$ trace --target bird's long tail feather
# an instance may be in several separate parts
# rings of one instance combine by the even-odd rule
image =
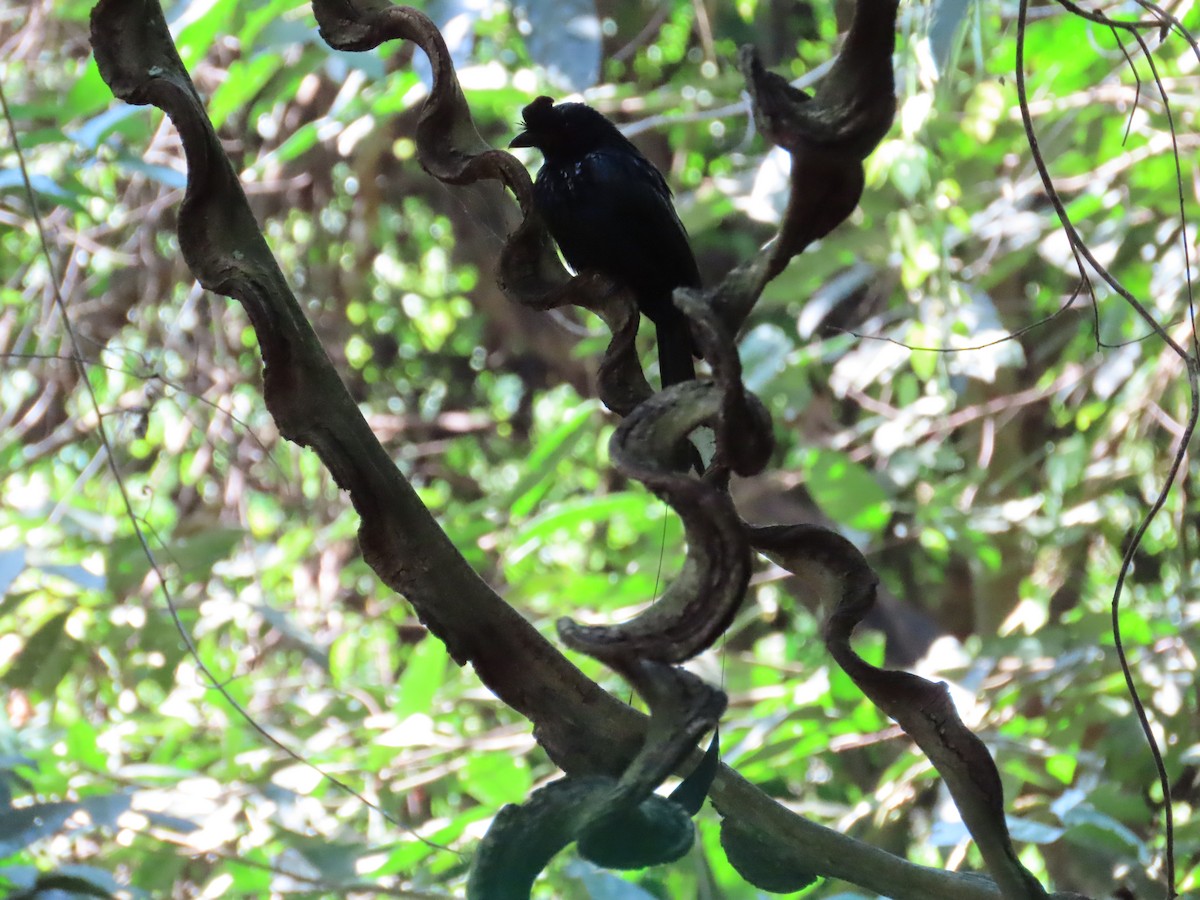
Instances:
[[[695,379],[696,375],[693,359],[692,341],[684,317],[680,315],[660,319],[656,324],[656,329],[661,379],[663,387]]]
[[[693,341],[682,313],[668,318],[660,318],[656,325],[660,373],[663,388],[696,379],[693,357]],[[684,439],[677,448],[676,464],[681,470],[692,469],[699,475],[703,475],[704,467],[702,457],[692,442]]]

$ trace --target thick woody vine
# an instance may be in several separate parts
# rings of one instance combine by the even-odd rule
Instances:
[[[648,719],[599,688],[494,593],[463,560],[374,437],[314,335],[252,217],[237,179],[171,40],[157,0],[100,0],[93,13],[92,40],[101,73],[119,99],[164,109],[180,133],[187,158],[188,185],[178,221],[181,252],[202,286],[241,302],[255,328],[264,361],[264,399],[283,436],[318,453],[361,516],[360,545],[381,580],[405,596],[425,625],[502,700],[532,721],[536,738],[567,777],[500,811],[473,864],[467,895],[474,900],[523,900],[546,863],[570,841],[601,866],[640,867],[676,859],[693,844],[691,820],[707,793],[722,816],[722,844],[738,872],[765,891],[795,891],[820,876],[839,877],[896,898],[1042,898],[1048,895],[1017,859],[1007,834],[998,772],[982,743],[961,724],[941,685],[868,665],[850,650],[849,635],[874,601],[877,578],[853,545],[832,531],[808,526],[757,528],[742,522],[726,489],[730,473],[751,474],[764,468],[772,448],[770,422],[763,406],[743,385],[734,338],[770,278],[853,212],[863,189],[862,161],[886,133],[896,109],[891,64],[897,7],[895,0],[860,0],[839,59],[811,97],[764,69],[750,47],[739,56],[759,130],[792,155],[792,188],[784,221],[775,240],[711,290],[675,293],[714,375],[652,395],[634,351],[638,312],[620,288],[589,272],[570,278],[531,208],[529,175],[514,157],[489,146],[478,134],[439,32],[423,13],[381,1],[318,0],[313,5],[324,40],[337,49],[368,51],[389,40],[412,40],[429,56],[435,80],[416,127],[417,158],[432,176],[452,185],[494,178],[510,187],[526,216],[503,250],[497,276],[513,301],[544,309],[572,303],[596,311],[614,333],[599,370],[601,400],[625,419],[613,437],[613,464],[663,498],[682,517],[688,541],[688,561],[663,596],[637,619],[619,626],[585,627],[566,619],[558,624],[562,642],[607,664],[626,679],[651,710]],[[695,745],[724,712],[725,695],[677,666],[716,642],[743,600],[755,550],[796,573],[830,610],[824,634],[829,652],[871,700],[901,724],[943,776],[980,848],[991,879],[917,866],[789,813]],[[702,424],[716,431],[715,459],[702,479],[679,473],[669,464],[678,441]],[[670,798],[653,793],[668,775],[695,771]]]

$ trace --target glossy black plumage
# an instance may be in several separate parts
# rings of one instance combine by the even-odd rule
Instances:
[[[640,309],[656,326],[663,387],[695,378],[693,347],[684,316],[670,302],[674,287],[700,287],[700,277],[687,234],[674,209],[671,192],[660,172],[600,113],[580,103],[554,104],[550,97],[539,97],[523,109],[524,130],[510,145],[538,148],[546,159],[535,181],[533,201],[569,265],[577,271],[595,270],[632,289]]]

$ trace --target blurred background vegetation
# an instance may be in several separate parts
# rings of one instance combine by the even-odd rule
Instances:
[[[185,175],[176,133],[157,111],[114,102],[90,57],[86,0],[0,0],[0,76],[50,242],[43,254],[11,141],[0,141],[0,887],[28,890],[57,876],[139,897],[454,896],[490,817],[555,773],[522,721],[455,664],[358,557],[355,516],[312,454],[281,441],[261,402],[255,335],[238,305],[199,290],[180,259],[174,228]],[[1028,152],[1013,85],[1016,4],[904,3],[897,43],[898,122],[870,162],[861,211],[770,285],[741,343],[748,383],[774,412],[779,449],[767,474],[734,485],[741,510],[755,522],[821,521],[839,528],[862,546],[889,588],[864,652],[952,682],[962,714],[995,752],[1023,861],[1048,883],[1102,897],[1155,897],[1162,799],[1113,653],[1109,604],[1122,550],[1161,485],[1187,416],[1185,367],[1110,290],[1086,294]],[[446,188],[419,170],[411,138],[429,70],[410,45],[359,56],[329,51],[297,0],[182,0],[166,6],[173,33],[286,275],[379,437],[474,567],[547,635],[561,613],[622,619],[681,565],[682,530],[660,502],[612,473],[605,448],[615,420],[594,399],[593,366],[607,340],[598,321],[573,313],[536,314],[507,302],[493,282],[497,253],[516,213],[495,187]],[[753,41],[776,70],[801,78],[828,60],[852,7],[801,0],[445,0],[422,7],[444,28],[482,135],[504,147],[532,96],[575,92],[622,124],[669,177],[706,279],[717,279],[769,237],[786,193],[786,157],[753,134],[733,62],[738,45]],[[826,658],[801,590],[765,563],[727,640],[700,667],[730,691],[723,760],[800,813],[920,863],[960,868],[980,863],[930,765]],[[1133,71],[1114,35],[1053,5],[1035,6],[1027,35],[1031,100],[1043,150],[1085,240],[1180,342],[1189,340],[1187,259],[1196,228],[1183,228],[1166,112],[1141,58]],[[1174,780],[1181,891],[1200,890],[1200,706],[1196,691],[1198,502],[1192,458],[1137,554],[1120,621]],[[618,876],[562,853],[536,895],[559,898],[755,898],[717,846],[716,815],[703,812],[696,850],[674,866]],[[268,731],[411,826],[405,834],[267,743],[213,692],[186,651],[135,536],[96,433],[104,424],[127,492],[205,662]],[[1197,59],[1182,39],[1149,36],[1179,130],[1186,215],[1195,217]],[[56,280],[83,346],[99,419],[78,376],[53,297]],[[862,897],[849,885],[824,882],[806,897]],[[613,690],[626,689],[585,660],[576,660]],[[1193,6],[1168,7],[1195,26]]]

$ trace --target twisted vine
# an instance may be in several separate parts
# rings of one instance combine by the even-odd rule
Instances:
[[[890,126],[895,103],[890,59],[897,11],[894,0],[860,0],[843,52],[811,98],[764,69],[748,47],[740,55],[759,127],[793,155],[793,177],[789,205],[777,239],[710,291],[678,291],[677,296],[715,377],[652,395],[633,350],[638,314],[623,290],[590,272],[570,279],[530,206],[530,176],[511,155],[488,146],[475,128],[441,36],[423,13],[378,1],[320,0],[313,5],[325,40],[343,50],[368,50],[389,39],[411,39],[428,54],[436,79],[417,126],[418,159],[433,176],[454,185],[494,177],[510,188],[527,214],[500,256],[498,278],[513,300],[544,309],[572,302],[598,312],[614,333],[600,369],[602,400],[625,419],[613,440],[614,463],[667,501],[683,517],[690,546],[685,569],[655,606],[629,624],[591,628],[560,622],[563,641],[610,664],[645,699],[651,714],[647,724],[586,679],[470,572],[371,434],[314,336],[254,221],[237,180],[174,48],[156,0],[101,0],[93,14],[93,41],[102,75],[120,98],[164,108],[179,130],[188,161],[188,187],[178,225],[183,256],[206,288],[237,298],[247,310],[263,351],[265,399],[284,436],[317,450],[364,519],[359,538],[366,558],[384,582],[400,590],[460,663],[469,661],[503,700],[535,721],[537,738],[569,775],[500,813],[481,847],[470,878],[471,900],[523,899],[547,861],[571,840],[587,858],[608,866],[643,866],[675,859],[692,844],[691,819],[711,785],[722,817],[722,842],[739,873],[768,891],[796,890],[824,873],[882,886],[894,871],[912,879],[902,896],[1045,897],[1045,893],[1015,859],[1004,825],[998,777],[984,746],[962,726],[937,685],[869,667],[849,650],[848,634],[874,599],[874,575],[853,546],[826,529],[757,529],[742,524],[724,487],[730,474],[759,472],[771,453],[771,427],[761,403],[744,389],[733,339],[766,284],[793,257],[851,213],[862,191],[862,160]],[[834,610],[824,632],[830,652],[872,699],[909,731],[945,777],[997,881],[918,868],[789,815],[717,763],[717,747],[670,798],[653,793],[669,774],[681,768],[724,710],[725,696],[676,666],[717,639],[744,597],[752,547],[804,575]],[[703,480],[676,472],[665,461],[680,438],[704,423],[718,436],[715,463]],[[589,737],[589,718],[601,712],[630,727],[602,746]],[[837,855],[837,848],[872,858],[870,872]]]

